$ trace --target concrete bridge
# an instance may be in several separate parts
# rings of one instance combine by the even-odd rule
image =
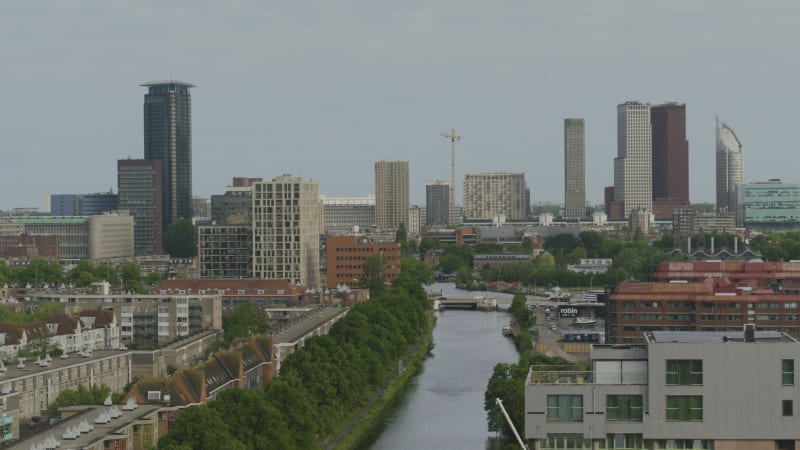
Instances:
[[[452,297],[446,298],[433,299],[434,310],[457,309],[467,309],[487,311],[492,311],[497,310],[497,299],[493,298],[477,297],[464,297],[460,298]]]

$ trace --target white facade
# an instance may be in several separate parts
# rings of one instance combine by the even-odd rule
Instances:
[[[652,145],[650,111],[650,104],[635,102],[627,102],[618,106],[618,154],[614,161],[614,189],[615,201],[624,202],[624,216],[628,217],[632,209],[642,208],[652,212]]]
[[[525,220],[526,206],[526,185],[524,173],[502,173],[482,173],[466,174],[464,184],[464,196],[463,215],[466,220],[493,220],[501,217],[505,220]]]
[[[299,284],[311,289],[320,288],[320,256],[319,252],[320,220],[320,205],[318,183],[305,181],[298,177],[281,176],[269,182],[257,182],[253,184],[253,278],[272,279],[289,279],[292,284]]]

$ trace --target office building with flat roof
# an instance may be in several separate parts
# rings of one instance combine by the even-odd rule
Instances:
[[[585,129],[584,118],[569,118],[564,120],[564,186],[565,198],[564,219],[582,219],[586,217],[585,169]]]
[[[686,104],[666,103],[651,106],[652,144],[652,181],[653,211],[657,220],[671,220],[675,208],[687,207],[689,203],[689,172],[688,143],[686,136]]]
[[[426,184],[426,208],[425,225],[429,227],[434,226],[446,226],[451,225],[450,220],[450,183],[437,180]]]
[[[627,102],[617,106],[618,118],[618,154],[614,161],[614,201],[623,204],[623,217],[628,218],[632,210],[641,208],[652,212],[652,149],[651,126],[651,113],[649,104],[637,102]]]
[[[162,162],[158,160],[117,160],[119,205],[120,209],[127,210],[134,217],[134,252],[136,256],[144,256],[163,253],[163,247],[162,190]]]
[[[761,182],[742,184],[737,185],[736,225],[752,230],[767,231],[784,231],[800,229],[800,184],[792,183],[784,183],[777,179]]]

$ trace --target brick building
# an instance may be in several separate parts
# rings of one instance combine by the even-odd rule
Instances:
[[[318,305],[321,301],[319,294],[309,292],[302,286],[293,285],[287,279],[270,279],[266,280],[258,279],[226,280],[220,279],[191,279],[187,280],[167,280],[161,281],[154,291],[160,294],[175,295],[180,293],[207,294],[213,294],[221,296],[221,303],[224,310],[231,310],[242,303],[249,302],[254,303],[261,309],[276,307]]]
[[[386,283],[392,281],[400,272],[400,245],[396,243],[373,243],[362,240],[355,236],[326,236],[327,288],[334,289],[340,285],[353,286],[360,283],[360,279],[364,277],[363,264],[367,258],[374,255],[382,255]]]
[[[773,283],[779,283],[789,286],[797,283],[800,279],[800,262],[726,261],[704,262],[665,262],[659,264],[652,277],[656,281],[682,280],[687,281],[702,281],[709,278],[727,278],[734,282],[739,282],[751,280],[755,281],[758,286],[763,286]]]
[[[619,284],[609,298],[607,327],[609,343],[639,343],[644,332],[659,331],[735,331],[743,329],[744,324],[752,322],[758,331],[775,331],[784,332],[794,337],[800,336],[800,294],[777,291],[768,287],[757,287],[758,281],[736,283],[726,278],[709,279],[703,282],[677,282],[668,283],[627,281]]]

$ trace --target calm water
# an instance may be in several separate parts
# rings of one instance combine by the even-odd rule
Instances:
[[[375,449],[474,449],[483,450],[490,448],[495,434],[487,431],[486,415],[483,406],[485,388],[494,367],[499,362],[516,362],[518,357],[511,340],[502,336],[501,328],[508,323],[508,313],[449,310],[438,314],[438,321],[433,333],[435,346],[430,357],[425,362],[422,371],[410,381],[401,401],[387,412],[382,429],[375,442],[364,448]],[[482,295],[500,298],[503,294],[466,292],[455,290],[451,284],[434,285],[430,290],[445,290],[444,295],[468,297]]]

